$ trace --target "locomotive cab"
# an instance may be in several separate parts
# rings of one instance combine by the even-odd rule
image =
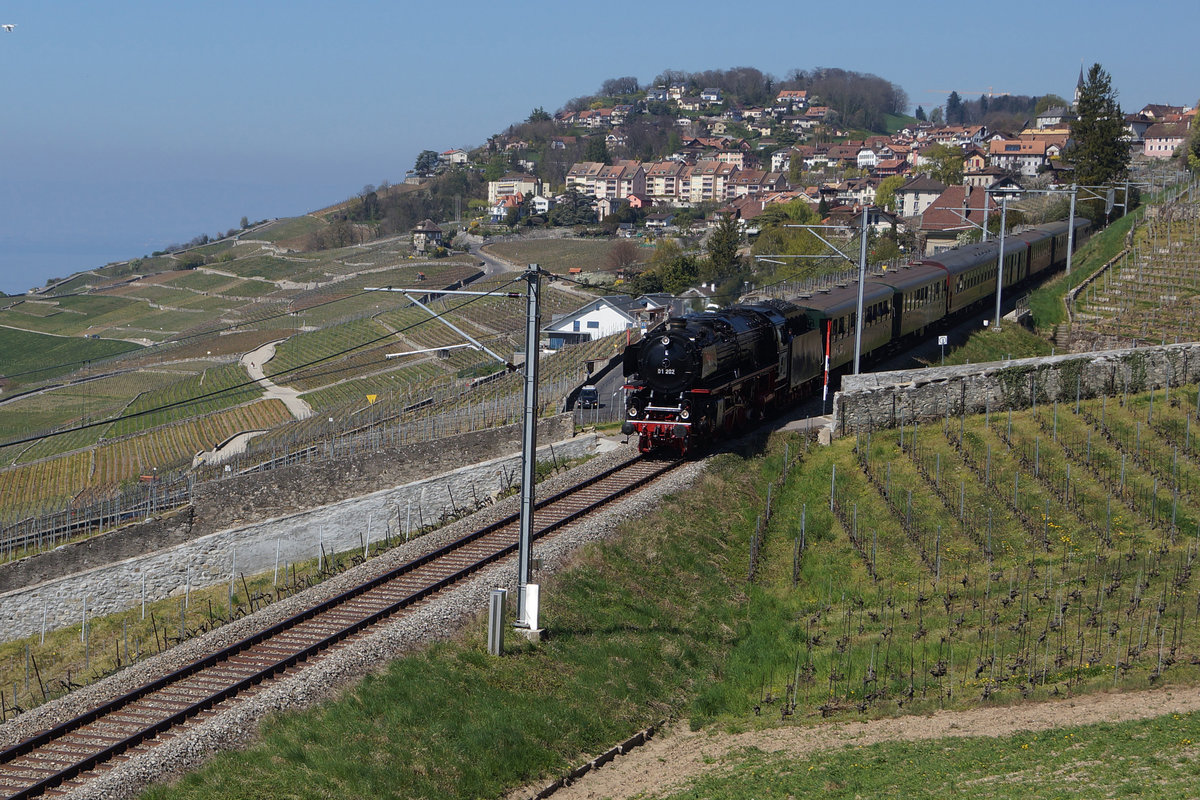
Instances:
[[[756,305],[745,305],[671,318],[648,333],[641,343],[626,349],[624,360],[628,397],[624,430],[628,434],[637,433],[642,451],[665,447],[685,453],[720,431],[732,431],[744,422],[762,417],[782,392],[790,394],[789,371],[792,361],[790,354],[796,320],[804,316],[794,305],[780,301],[770,301]]]

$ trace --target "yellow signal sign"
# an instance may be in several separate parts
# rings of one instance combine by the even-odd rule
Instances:
[[[376,400],[378,395],[374,394],[367,394],[366,397],[369,403],[373,404]]]

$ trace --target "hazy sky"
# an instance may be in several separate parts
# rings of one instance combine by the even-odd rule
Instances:
[[[781,78],[791,69],[830,66],[874,73],[902,85],[914,105],[939,105],[950,88],[974,98],[981,89],[1031,95],[1072,93],[1082,63],[1100,62],[1112,75],[1124,110],[1151,102],[1193,105],[1200,94],[1200,51],[1167,35],[1174,30],[1193,31],[1200,17],[1197,0],[1162,0],[1143,16],[1135,5],[1112,2],[1011,2],[957,7],[931,2],[800,3],[782,0],[732,5],[726,2],[483,2],[433,3],[287,0],[185,3],[136,0],[0,0],[0,22],[18,25],[0,40],[0,291],[19,292],[59,276],[233,227],[241,220],[300,214],[348,197],[368,183],[402,180],[420,150],[475,146],[540,105],[553,112],[571,97],[595,92],[604,79],[632,74],[645,84],[666,69],[698,70],[750,65]]]

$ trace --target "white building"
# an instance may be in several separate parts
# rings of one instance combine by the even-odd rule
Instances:
[[[581,308],[558,317],[542,329],[549,339],[551,349],[558,349],[565,345],[598,339],[635,327],[638,323],[637,313],[645,307],[637,299],[626,296],[605,296],[592,301]]]

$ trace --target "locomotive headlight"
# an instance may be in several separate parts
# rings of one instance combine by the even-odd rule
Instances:
[[[670,344],[670,338],[666,336],[664,336],[660,338],[660,343],[664,346],[666,346]]]
[[[680,419],[684,420],[688,420],[690,417],[690,407],[685,405],[682,408],[679,415]]]
[[[639,409],[634,405],[630,405],[627,409],[627,415],[631,418],[636,418],[639,413]]]

